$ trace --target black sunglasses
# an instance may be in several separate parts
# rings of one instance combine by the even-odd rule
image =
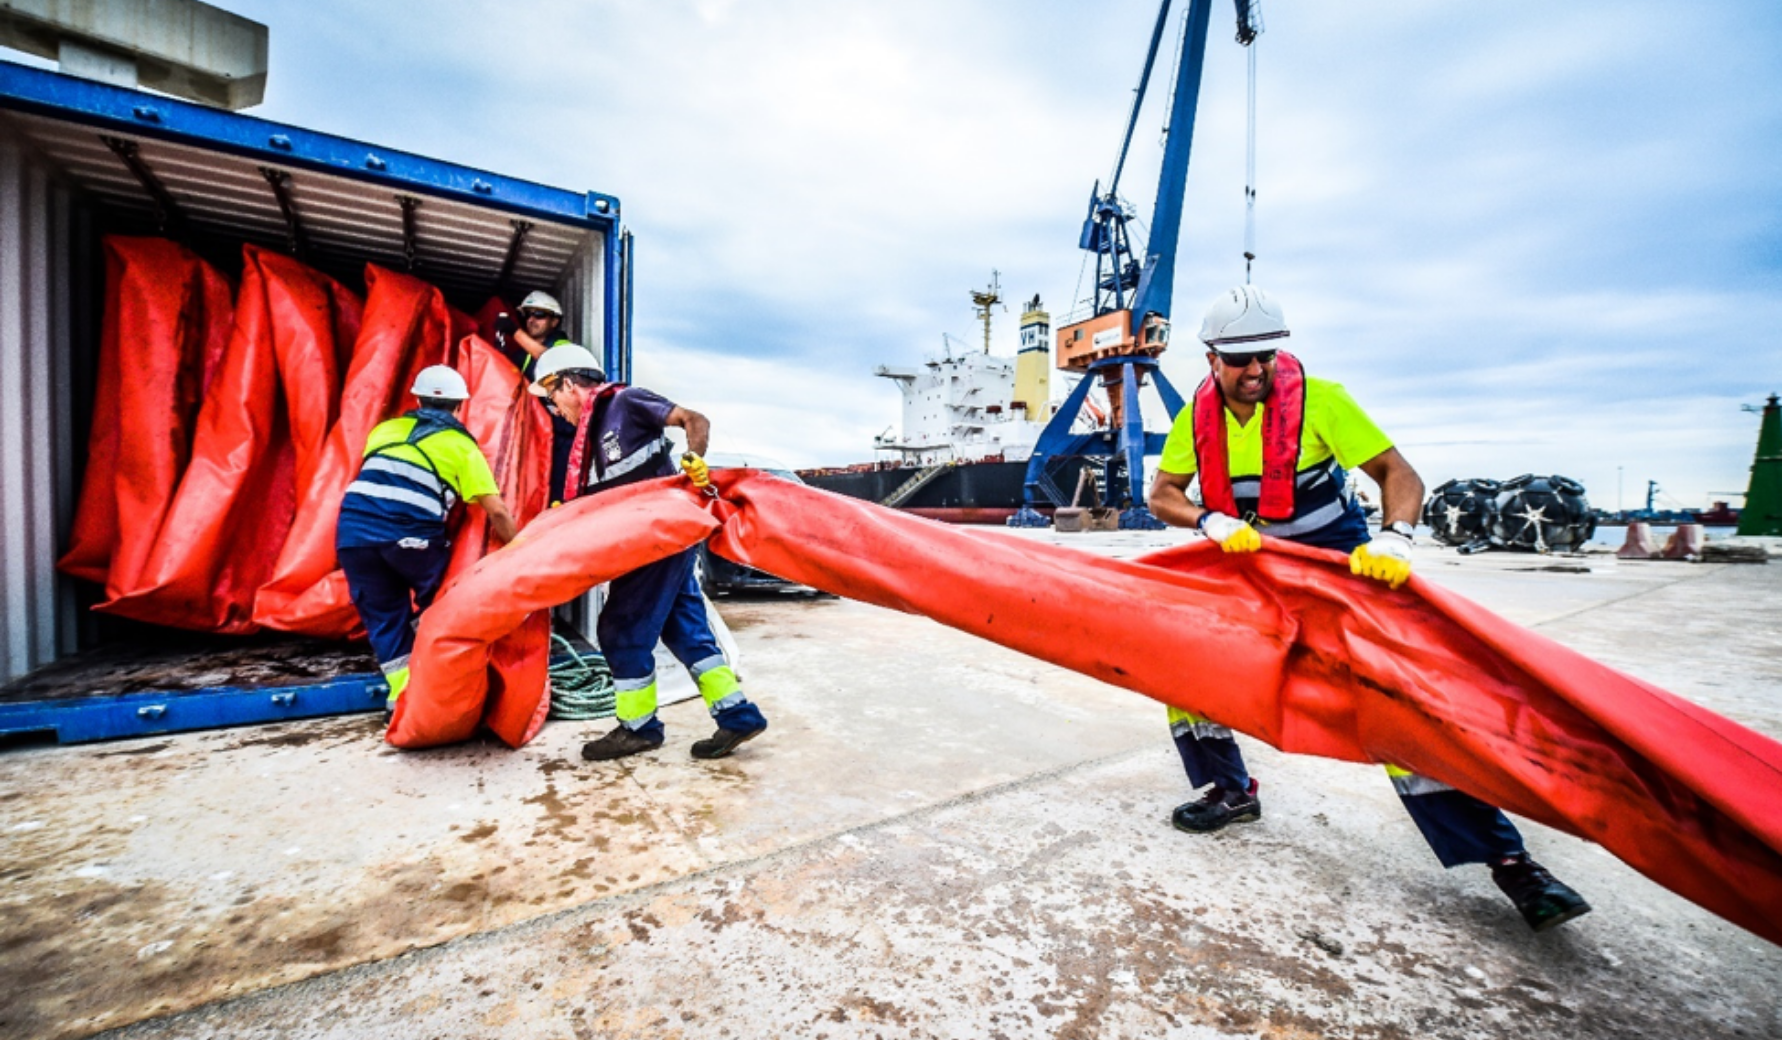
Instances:
[[[558,316],[550,312],[535,310],[522,312],[522,317],[527,320],[553,318]]]
[[[1228,366],[1241,369],[1246,368],[1254,361],[1266,365],[1274,362],[1278,353],[1277,348],[1257,351],[1241,353],[1229,353],[1222,351],[1215,351],[1221,362]]]

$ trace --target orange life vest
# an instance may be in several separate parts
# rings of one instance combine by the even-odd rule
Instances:
[[[1306,387],[1303,368],[1294,356],[1283,351],[1277,353],[1272,387],[1263,412],[1263,467],[1257,517],[1278,523],[1293,518],[1295,511],[1295,492],[1305,410]],[[1193,437],[1203,504],[1209,509],[1231,515],[1238,514],[1230,470],[1225,416],[1226,406],[1217,380],[1210,373],[1195,393],[1193,405]]]
[[[598,388],[585,404],[571,447],[562,501],[569,502],[583,493],[593,458],[586,450],[592,430],[598,429],[600,419],[613,398],[628,385],[621,383],[607,383]]]

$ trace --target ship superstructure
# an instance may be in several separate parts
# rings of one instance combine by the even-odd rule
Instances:
[[[943,354],[915,366],[878,365],[874,374],[897,382],[903,397],[901,432],[876,436],[873,449],[891,456],[856,465],[799,471],[813,486],[943,520],[968,523],[1003,523],[1021,505],[1027,462],[1040,435],[1057,408],[1051,400],[1052,334],[1049,315],[1036,294],[1021,313],[1020,344],[1015,357],[991,353],[991,314],[1002,301],[996,277],[987,289],[971,293],[984,331],[982,350],[966,348],[945,337]],[[1081,459],[1060,459],[1052,468],[1074,488]]]
[[[918,366],[879,365],[873,374],[896,382],[903,397],[901,432],[880,434],[874,441],[875,451],[898,452],[900,464],[923,467],[951,463],[1026,460],[1052,412],[1049,381],[1050,319],[1037,295],[1029,302],[1021,317],[1021,346],[1015,358],[991,353],[991,311],[1002,299],[995,278],[988,290],[972,293],[984,331],[984,350],[956,350],[951,339],[944,339],[945,353]]]

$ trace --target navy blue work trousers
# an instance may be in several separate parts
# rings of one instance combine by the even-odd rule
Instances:
[[[1455,789],[1407,795],[1400,793],[1401,802],[1444,868],[1471,863],[1492,863],[1525,850],[1520,832],[1500,809]],[[1190,732],[1174,737],[1185,771],[1197,789],[1211,783],[1228,790],[1242,790],[1249,784],[1249,775],[1236,741],[1228,737],[1197,738]],[[1349,524],[1323,537],[1298,538],[1293,540],[1349,552],[1367,540],[1366,526]]]
[[[612,581],[597,627],[598,642],[615,679],[642,679],[654,673],[654,647],[659,639],[682,664],[689,666],[723,654],[710,626],[694,567],[697,548],[692,548],[639,568]]]
[[[1401,802],[1444,868],[1471,863],[1492,863],[1525,850],[1522,839],[1514,824],[1498,809],[1470,795],[1453,789],[1415,794],[1400,794]],[[1249,776],[1236,740],[1228,737],[1197,738],[1190,732],[1174,738],[1188,776],[1197,789],[1210,783],[1227,790],[1241,790],[1248,786]]]
[[[449,545],[443,537],[425,540],[425,547],[403,547],[401,543],[337,549],[337,559],[347,579],[353,604],[367,630],[371,646],[381,667],[406,659],[413,647],[415,619],[431,604],[438,591],[449,560]]]
[[[552,460],[549,489],[550,501],[556,503],[563,501],[571,453],[577,427],[556,413],[551,411],[552,439]]]

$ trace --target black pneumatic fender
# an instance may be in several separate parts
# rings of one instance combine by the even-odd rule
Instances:
[[[1464,546],[1482,542],[1490,538],[1497,511],[1498,482],[1486,479],[1453,479],[1438,486],[1424,505],[1423,520],[1438,541],[1451,546]]]
[[[1503,483],[1496,497],[1496,515],[1491,532],[1493,541],[1507,548],[1544,553],[1554,551],[1576,551],[1594,534],[1595,522],[1582,484],[1568,477],[1525,474]]]

